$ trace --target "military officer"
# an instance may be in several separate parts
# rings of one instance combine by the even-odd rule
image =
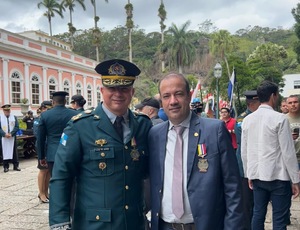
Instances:
[[[246,98],[246,103],[247,107],[246,111],[241,114],[241,115],[237,117],[236,123],[234,129],[236,136],[237,147],[236,154],[238,162],[240,172],[242,189],[242,206],[244,215],[244,219],[243,226],[241,229],[250,230],[251,228],[251,224],[253,205],[253,193],[250,189],[248,185],[248,179],[244,178],[244,174],[242,161],[241,156],[241,133],[242,131],[241,126],[244,118],[251,113],[258,109],[260,103],[258,99],[257,92],[256,90],[252,90],[250,91],[245,91],[244,94]]]
[[[78,114],[78,112],[74,110],[69,109],[65,107],[66,101],[66,97],[69,93],[62,91],[52,92],[52,100],[53,108],[42,113],[41,113],[39,122],[38,127],[37,146],[38,154],[38,158],[42,167],[47,165],[49,170],[50,176],[52,175],[52,170],[53,168],[56,151],[58,147],[61,135],[68,122],[73,116]]]
[[[50,204],[49,215],[50,229],[67,229],[70,225],[70,213],[69,204],[73,178],[76,178],[77,184],[74,217],[72,223],[72,230],[79,230],[85,229],[94,230],[110,230],[114,229],[123,230],[145,230],[143,211],[144,206],[143,189],[143,180],[147,174],[148,168],[147,134],[152,125],[150,119],[145,115],[134,114],[128,107],[131,101],[134,91],[133,84],[140,71],[136,65],[120,59],[115,59],[102,62],[95,67],[95,71],[101,75],[102,84],[101,91],[103,98],[103,102],[97,106],[95,110],[86,110],[73,118],[64,131],[56,155],[54,168],[50,186]]]

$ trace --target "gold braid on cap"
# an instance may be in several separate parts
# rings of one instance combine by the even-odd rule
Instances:
[[[114,75],[116,76],[102,76],[102,81],[103,85],[108,86],[112,86],[116,85],[121,86],[128,86],[132,85],[135,79],[135,77],[133,76],[120,76]]]

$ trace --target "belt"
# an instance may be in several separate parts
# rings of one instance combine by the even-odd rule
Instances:
[[[196,230],[195,224],[193,223],[189,223],[185,224],[181,223],[170,223],[166,222],[161,219],[160,220],[161,224],[166,226],[170,229],[177,230]]]

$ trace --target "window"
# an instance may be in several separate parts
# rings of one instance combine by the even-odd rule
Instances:
[[[81,83],[78,82],[76,85],[76,94],[78,95],[82,95],[82,88]]]
[[[64,89],[62,89],[66,92],[70,93],[70,84],[68,80],[65,80],[63,84],[64,85]],[[66,96],[66,104],[69,105],[69,99],[70,95],[68,96]]]
[[[21,78],[19,73],[17,72],[13,72],[11,76],[12,80],[11,78],[11,87],[12,99],[12,103],[20,103],[21,101],[21,81],[20,83]]]
[[[32,104],[36,104],[36,105],[40,104],[40,100],[39,97],[40,93],[39,84],[39,77],[35,75],[33,75],[31,79],[31,95],[32,99],[31,97]]]
[[[57,91],[56,88],[56,83],[54,78],[50,78],[49,81],[49,89],[48,87],[49,91],[49,98],[52,98],[52,96],[51,96],[53,92]]]
[[[98,85],[97,90],[97,103],[98,105],[101,101],[101,97],[100,88]]]
[[[87,103],[88,107],[91,107],[92,105],[92,94],[91,85],[88,85],[87,88]]]
[[[300,89],[300,80],[295,80],[294,83],[294,89]]]

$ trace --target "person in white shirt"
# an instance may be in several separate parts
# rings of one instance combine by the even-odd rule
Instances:
[[[257,110],[246,117],[243,122],[242,127],[241,153],[245,176],[249,181],[249,188],[253,189],[254,199],[254,208],[252,222],[252,229],[259,230],[264,229],[265,216],[267,211],[267,206],[270,200],[272,201],[273,215],[273,229],[286,229],[286,223],[289,213],[289,209],[291,202],[291,195],[295,198],[299,195],[299,168],[297,162],[295,150],[288,119],[284,114],[274,111],[274,109],[277,105],[279,97],[278,87],[275,83],[268,81],[264,81],[259,86],[257,90],[258,97],[261,104]]]

